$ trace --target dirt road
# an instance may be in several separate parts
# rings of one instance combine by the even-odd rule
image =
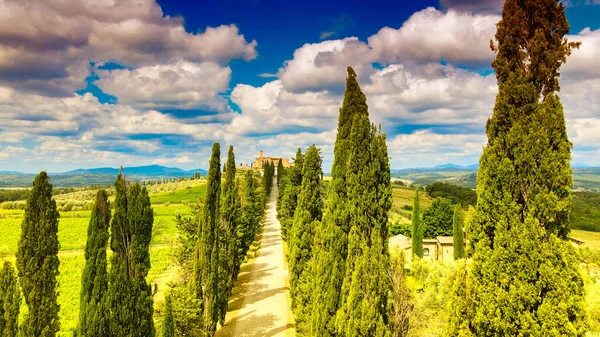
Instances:
[[[221,337],[278,337],[295,336],[295,329],[290,306],[289,289],[287,283],[288,271],[284,261],[284,252],[283,243],[280,232],[281,227],[279,222],[276,218],[276,206],[277,188],[276,179],[274,181],[265,221],[256,256],[247,263],[242,265],[238,279],[229,303],[229,310],[226,316],[225,325],[218,330],[216,336]]]

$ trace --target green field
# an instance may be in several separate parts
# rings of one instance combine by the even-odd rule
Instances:
[[[172,278],[172,258],[177,231],[175,219],[177,214],[187,215],[191,214],[191,209],[188,204],[195,201],[205,193],[205,180],[194,180],[148,186],[154,213],[154,224],[152,246],[150,250],[151,268],[148,277],[149,282],[158,286],[158,291],[155,297],[155,302],[162,302],[167,284]],[[60,211],[59,230],[58,234],[60,245],[59,257],[61,264],[59,270],[59,296],[61,328],[59,336],[63,337],[72,336],[72,330],[76,327],[78,315],[81,273],[85,263],[83,252],[85,246],[88,225],[91,214],[89,210]],[[3,234],[0,243],[0,260],[5,259],[14,261],[14,255],[17,250],[23,214],[23,210],[4,209],[0,206],[0,230]],[[97,191],[89,190],[84,190],[71,193],[58,195],[55,198],[59,207],[70,202],[78,207],[87,203],[93,203]]]
[[[580,240],[584,242],[583,247],[600,247],[600,232],[593,232],[581,230],[577,230],[573,229],[571,232],[570,237]]]

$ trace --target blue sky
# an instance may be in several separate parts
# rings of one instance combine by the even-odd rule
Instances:
[[[392,168],[431,166],[447,163],[470,165],[477,162],[485,141],[484,123],[491,114],[497,87],[490,63],[494,55],[488,48],[503,4],[501,0],[381,1],[288,1],[238,0],[176,1],[160,0],[15,2],[0,0],[0,170],[35,172],[43,169],[53,172],[89,167],[156,164],[186,168],[206,167],[212,142],[235,146],[237,162],[249,163],[262,148],[267,155],[293,156],[297,148],[315,144],[323,150],[325,172],[331,166],[337,114],[342,99],[346,65],[354,66],[367,98],[372,121],[381,125],[387,136]],[[561,71],[561,92],[575,164],[600,165],[600,20],[600,0],[570,0],[566,10],[571,27],[570,39],[584,42],[580,50],[575,51]]]

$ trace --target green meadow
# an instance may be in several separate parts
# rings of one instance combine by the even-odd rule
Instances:
[[[59,336],[63,337],[72,336],[72,330],[76,327],[78,319],[81,274],[85,263],[84,252],[87,235],[87,229],[91,214],[91,210],[85,210],[86,206],[92,204],[95,198],[96,191],[90,190],[83,190],[55,196],[59,209],[72,208],[76,210],[60,211],[59,230],[58,234],[60,245],[59,257],[61,264],[59,270],[59,296],[61,328]],[[191,215],[190,203],[194,202],[205,193],[205,180],[190,180],[181,182],[167,183],[148,186],[154,213],[154,224],[152,244],[150,249],[151,267],[148,277],[150,283],[157,286],[156,303],[162,302],[167,285],[173,276],[172,269],[174,248],[177,232],[175,217],[179,214],[184,215]],[[0,260],[6,259],[12,261],[17,250],[21,224],[24,212],[19,209],[6,209],[0,206],[0,231],[2,235],[0,242]],[[110,189],[109,196],[113,193]],[[23,307],[22,313],[27,308]]]

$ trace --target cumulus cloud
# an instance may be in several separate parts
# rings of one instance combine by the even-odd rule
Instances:
[[[232,69],[211,62],[195,63],[179,61],[172,64],[158,65],[141,67],[133,70],[125,69],[109,70],[98,70],[100,79],[94,83],[106,93],[118,97],[119,103],[129,104],[139,108],[157,109],[168,108],[177,108],[182,109],[201,108],[213,111],[222,112],[228,111],[227,100],[217,95],[228,89]]]
[[[379,121],[394,121],[398,123],[421,124],[472,124],[483,125],[492,108],[497,88],[496,80],[493,74],[484,76],[477,73],[447,65],[430,64],[422,66],[415,66],[406,68],[401,65],[391,65],[371,75],[369,83],[362,87],[368,98],[369,107]]]
[[[286,89],[294,91],[319,91],[325,89],[341,91],[345,82],[346,66],[352,66],[359,75],[362,82],[369,80],[370,75],[376,72],[373,63],[386,65],[403,64],[408,66],[444,62],[456,65],[488,65],[494,56],[489,46],[489,41],[493,38],[496,29],[495,25],[500,19],[499,15],[482,13],[476,14],[452,10],[445,12],[430,7],[414,14],[398,29],[384,27],[376,34],[368,38],[368,44],[355,37],[324,41],[320,43],[306,44],[296,50],[291,60],[286,61],[283,67],[279,69],[278,75]]]
[[[0,8],[0,83],[21,89],[55,95],[69,96],[74,90],[84,87],[86,77],[89,73],[89,61],[104,62],[110,61],[133,67],[172,62],[176,60],[185,60],[193,62],[213,62],[224,64],[235,58],[249,60],[256,57],[256,41],[248,42],[235,25],[227,25],[206,28],[205,32],[189,33],[185,31],[182,18],[164,16],[160,7],[154,0],[94,1],[90,0],[80,1],[71,0],[27,1],[1,0]]]
[[[484,134],[439,134],[427,129],[422,129],[409,134],[400,134],[388,140],[389,153],[392,167],[428,167],[450,162],[462,164],[471,164],[475,162],[482,152],[483,147],[487,139]]]
[[[237,85],[231,93],[231,100],[241,108],[242,114],[235,116],[230,124],[226,128],[230,133],[241,135],[273,134],[293,130],[303,130],[307,129],[318,130],[326,130],[334,126],[341,100],[340,96],[330,95],[328,91],[317,92],[295,93],[284,89],[281,80],[275,80],[258,87],[242,84]]]
[[[286,61],[283,67],[279,69],[279,77],[286,89],[297,91],[332,89],[343,89],[346,73],[346,66],[353,66],[359,75],[363,77],[368,76],[373,70],[369,61],[375,61],[372,57],[372,52],[368,46],[354,37],[338,40],[333,40],[310,44],[306,44],[296,50],[293,55],[293,59]]]
[[[600,58],[597,56],[600,55],[600,29],[592,30],[589,28],[582,29],[582,31],[575,35],[569,35],[568,38],[571,41],[577,41],[581,42],[580,48],[574,50],[567,60],[566,64],[562,68],[561,72],[566,80],[577,80],[599,78],[600,76]]]
[[[494,36],[496,29],[495,25],[500,19],[500,15],[488,14],[476,14],[451,10],[444,12],[430,7],[412,15],[399,29],[384,27],[379,32],[368,39],[368,44],[376,53],[379,61],[391,63],[400,61],[405,62],[423,62],[445,60],[450,62],[467,64],[478,63],[484,64],[492,60],[494,56],[490,49],[489,42]]]

